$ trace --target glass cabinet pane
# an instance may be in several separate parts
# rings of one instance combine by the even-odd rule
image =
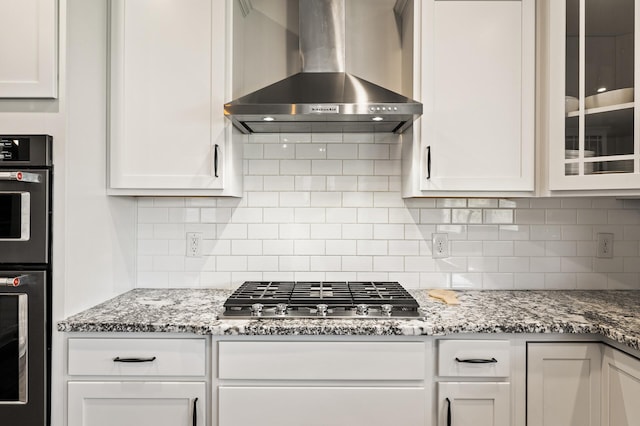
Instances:
[[[619,97],[611,91],[633,88],[634,84],[634,0],[585,0],[585,97],[585,103],[589,104],[588,97],[594,96],[595,104],[599,106],[606,106],[620,104],[633,101],[633,95],[619,93]],[[586,105],[587,110],[591,105]]]
[[[635,150],[634,137],[634,74],[635,0],[566,0],[565,137],[564,176],[589,175],[612,173],[633,173],[635,160],[638,154]]]

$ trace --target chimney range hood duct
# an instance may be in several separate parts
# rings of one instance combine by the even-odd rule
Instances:
[[[224,113],[242,133],[296,133],[386,132],[403,133],[422,113],[422,104],[416,101],[345,72],[345,0],[299,0],[300,51],[303,65],[303,71],[224,105]]]

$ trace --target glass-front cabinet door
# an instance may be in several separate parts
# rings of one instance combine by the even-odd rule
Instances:
[[[555,0],[550,2],[550,48],[549,52],[550,70],[550,152],[550,190],[640,189],[640,169],[639,122],[634,93],[638,72],[638,31],[637,26],[640,2],[636,0]]]

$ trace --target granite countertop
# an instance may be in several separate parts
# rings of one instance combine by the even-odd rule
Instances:
[[[597,334],[640,351],[640,291],[459,291],[458,295],[461,305],[448,306],[429,297],[426,290],[409,290],[419,303],[424,319],[261,319],[239,320],[217,319],[224,302],[231,292],[217,289],[135,289],[59,322],[57,329],[64,332],[176,332],[218,335],[445,335],[455,333],[566,333]]]

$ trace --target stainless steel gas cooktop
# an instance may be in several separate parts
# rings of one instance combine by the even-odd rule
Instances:
[[[224,303],[225,311],[220,317],[228,319],[285,318],[361,318],[365,319],[396,318],[420,318],[419,303],[397,282],[338,282],[320,281],[316,282],[272,281],[250,281],[242,284]]]

